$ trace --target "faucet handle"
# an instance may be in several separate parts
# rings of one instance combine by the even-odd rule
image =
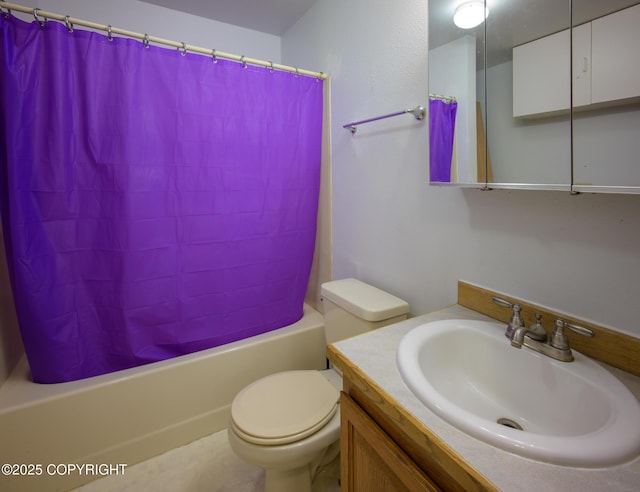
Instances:
[[[555,320],[556,327],[551,336],[549,340],[549,345],[559,350],[569,350],[569,344],[564,329],[566,325],[565,321],[559,318]]]
[[[524,322],[520,313],[522,307],[518,304],[512,303],[504,299],[497,297],[492,297],[493,302],[503,307],[507,307],[513,309],[512,315],[508,323],[505,335],[508,339],[513,340],[513,335],[517,329],[524,326]]]
[[[498,297],[492,297],[493,302],[498,305],[504,307],[511,308],[513,311],[510,323],[517,327],[524,326],[524,322],[521,317],[520,313],[521,309],[521,305],[516,303],[512,303],[502,298]]]
[[[595,333],[590,329],[582,326],[573,324],[571,323],[565,322],[565,326],[574,332],[583,336],[590,337],[594,337]]]
[[[496,304],[503,307],[512,308],[516,305],[502,298],[498,297],[492,297],[492,301]]]
[[[548,343],[553,347],[560,350],[569,350],[569,344],[564,329],[565,327],[583,336],[592,337],[596,334],[590,329],[581,326],[566,322],[559,318],[556,321],[556,327]]]

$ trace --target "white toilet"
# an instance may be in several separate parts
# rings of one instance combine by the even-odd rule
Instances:
[[[232,404],[228,435],[229,443],[236,454],[245,462],[266,469],[265,492],[310,492],[313,476],[319,467],[330,462],[338,455],[340,426],[339,393],[342,387],[342,377],[335,369],[320,371],[308,370],[280,372],[255,381],[239,392]],[[406,319],[409,305],[401,299],[355,279],[344,279],[325,283],[322,287],[326,340],[328,344]]]

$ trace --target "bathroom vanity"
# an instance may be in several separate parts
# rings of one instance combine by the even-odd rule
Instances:
[[[445,421],[420,402],[403,382],[396,366],[396,350],[401,339],[414,328],[427,322],[446,319],[496,320],[462,305],[474,304],[466,299],[456,305],[330,345],[328,349],[328,357],[343,373],[341,444],[342,491],[368,490],[442,490],[446,491],[593,490],[635,491],[640,480],[640,455],[628,462],[610,468],[578,468],[549,464],[521,457],[485,443],[468,435]],[[638,339],[631,337],[624,343],[632,347],[621,347],[622,359],[627,351],[630,355],[621,363],[629,372],[605,365],[608,370],[640,399],[640,378],[630,372],[638,373]],[[608,336],[617,336],[605,330],[586,342],[604,341],[609,345]],[[597,346],[596,352],[608,353],[606,349]],[[506,315],[498,309],[496,318]],[[585,352],[575,344],[574,349]]]

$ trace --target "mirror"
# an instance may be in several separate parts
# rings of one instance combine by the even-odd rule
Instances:
[[[430,182],[466,184],[477,184],[486,182],[484,119],[480,111],[480,103],[484,101],[484,96],[479,99],[479,88],[477,82],[478,67],[484,67],[484,23],[472,29],[460,29],[453,24],[453,16],[456,7],[453,2],[441,0],[429,2],[429,82],[430,148]]]
[[[550,0],[485,0],[488,16],[485,22],[472,29],[463,30],[452,24],[455,9],[469,0],[429,0],[429,96],[449,96],[457,98],[457,114],[451,154],[451,175],[448,181],[433,172],[435,153],[431,155],[431,183],[447,182],[471,186],[485,185],[491,188],[533,188],[581,191],[610,191],[639,192],[629,187],[640,187],[640,94],[632,94],[640,89],[640,55],[627,47],[628,54],[620,56],[620,46],[640,46],[639,30],[634,28],[608,27],[602,18],[627,7],[640,4],[637,0],[573,0],[567,3]],[[592,69],[596,71],[598,59],[591,60],[592,43],[603,44],[610,54],[599,54],[600,60],[617,60],[618,66],[598,69],[614,81],[626,69],[623,79],[628,81],[622,89],[603,89],[608,94],[613,90],[621,90],[623,95],[607,95],[586,103],[584,97],[591,96]],[[621,15],[631,27],[639,25],[640,19],[625,12]],[[571,59],[571,42],[573,46],[574,69],[570,71]],[[604,43],[591,39],[594,28],[596,39],[605,39]],[[441,124],[430,116],[430,125]],[[476,57],[469,55],[472,46]],[[476,101],[469,95],[475,91]]]
[[[574,191],[611,191],[640,193],[640,51],[640,2],[620,0],[573,0],[573,166]]]
[[[534,0],[500,1],[489,1],[490,14],[486,22],[487,40],[486,87],[487,139],[493,168],[494,186],[499,183],[507,185],[538,184],[547,188],[570,189],[570,149],[571,127],[569,112],[570,103],[569,48],[568,30],[571,22],[570,2],[554,0]],[[543,38],[550,40],[541,47],[533,46],[528,42]]]

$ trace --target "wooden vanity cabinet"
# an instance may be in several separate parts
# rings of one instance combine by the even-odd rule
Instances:
[[[330,344],[328,357],[343,373],[343,391],[341,398],[341,492],[435,491],[452,492],[499,492],[496,487],[452,450],[435,434],[404,409]]]
[[[437,491],[441,490],[377,424],[355,401],[343,392],[340,400],[341,410],[341,492],[394,492]]]

